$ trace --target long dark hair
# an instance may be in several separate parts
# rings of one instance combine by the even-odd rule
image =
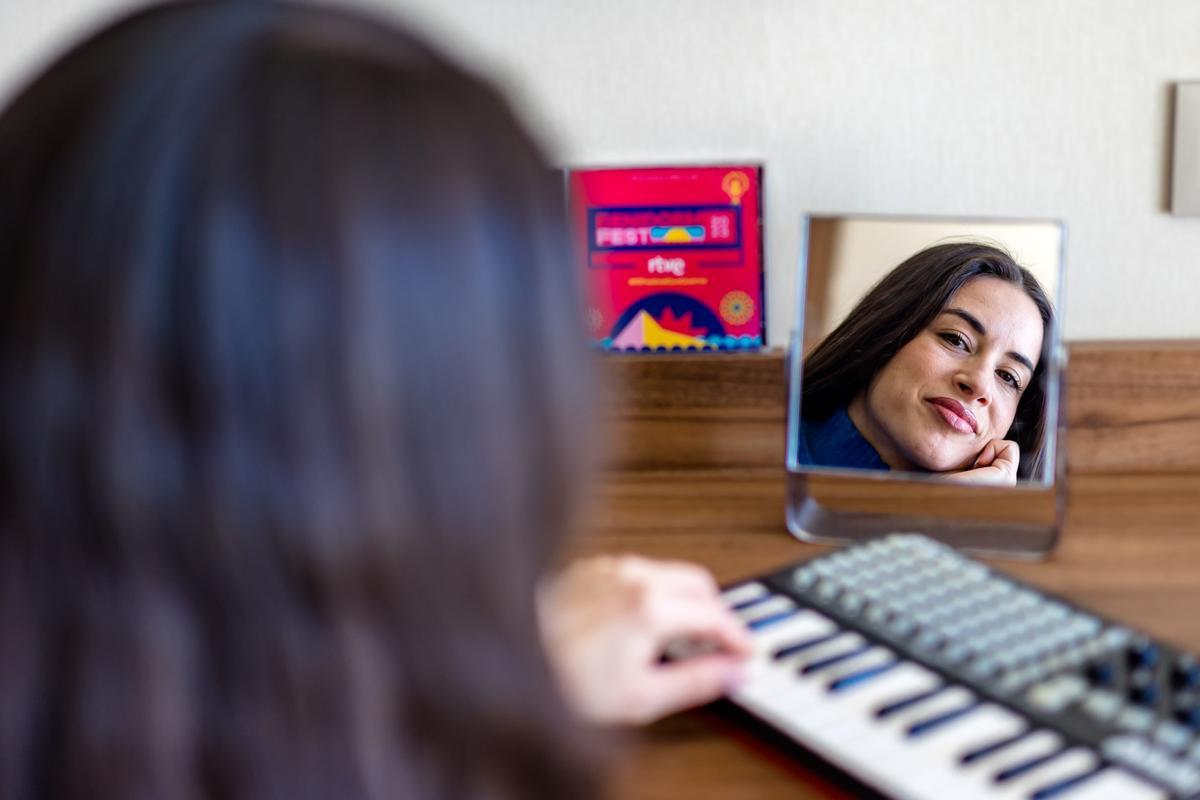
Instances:
[[[1043,323],[1042,354],[1031,379],[1021,397],[1007,438],[1017,441],[1021,454],[1017,477],[1025,479],[1040,475],[1044,453],[1046,396],[1045,380],[1053,320],[1053,306],[1036,278],[1006,252],[994,246],[977,242],[960,242],[934,245],[913,255],[882,278],[835,329],[804,360],[801,409],[804,419],[822,420],[866,389],[875,375],[906,345],[934,320],[954,294],[970,280],[983,276],[995,277],[1020,287],[1036,304]]]
[[[535,625],[534,588],[559,549],[576,493],[590,376],[563,235],[560,185],[499,94],[408,35],[356,14],[289,3],[217,1],[168,4],[126,17],[71,51],[21,93],[0,120],[0,262],[7,282],[0,298],[0,789],[3,798],[587,798],[595,795],[594,764],[554,686]]]

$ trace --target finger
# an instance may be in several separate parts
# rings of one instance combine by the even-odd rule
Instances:
[[[741,662],[728,656],[710,655],[662,665],[646,676],[644,691],[645,702],[639,704],[638,715],[643,723],[652,721],[675,712],[705,704],[720,698],[741,682],[743,675]]]
[[[719,592],[719,588],[711,573],[698,565],[682,561],[663,561],[631,556],[623,560],[621,567],[622,576],[639,582],[648,583],[698,595],[716,596]]]
[[[992,440],[987,443],[977,458],[973,466],[976,468],[986,467],[992,465],[997,455],[997,450],[996,441]]]
[[[1019,461],[1019,446],[1016,442],[1005,440],[1000,443],[997,454],[997,459],[1010,463],[1015,466]]]
[[[696,638],[710,641],[722,650],[739,657],[747,657],[753,649],[749,633],[744,623],[718,599],[714,598],[701,600],[668,592],[660,591],[647,596],[643,609],[645,620],[657,645],[663,648],[669,641],[683,637]]]
[[[1015,485],[1019,461],[1019,446],[1014,442],[1003,442],[994,465],[1001,470],[1003,482],[1008,485]]]

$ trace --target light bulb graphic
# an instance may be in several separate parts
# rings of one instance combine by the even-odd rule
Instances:
[[[740,205],[741,199],[748,189],[750,184],[749,179],[746,174],[740,171],[733,171],[726,174],[722,180],[721,189],[729,196],[730,200],[733,205]]]

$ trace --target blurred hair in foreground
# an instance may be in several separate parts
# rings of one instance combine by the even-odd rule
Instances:
[[[596,763],[554,688],[535,625],[533,586],[555,558],[577,491],[589,379],[571,269],[565,269],[560,186],[499,95],[405,33],[352,12],[281,3],[216,1],[165,4],[126,17],[72,50],[27,87],[0,118],[0,256],[9,282],[0,298],[0,796],[7,798],[585,798],[595,795]]]

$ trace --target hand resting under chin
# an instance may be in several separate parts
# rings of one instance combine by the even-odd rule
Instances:
[[[1020,455],[1019,447],[1015,441],[994,439],[984,447],[970,469],[943,475],[948,480],[965,483],[1001,486],[1015,486]]]

